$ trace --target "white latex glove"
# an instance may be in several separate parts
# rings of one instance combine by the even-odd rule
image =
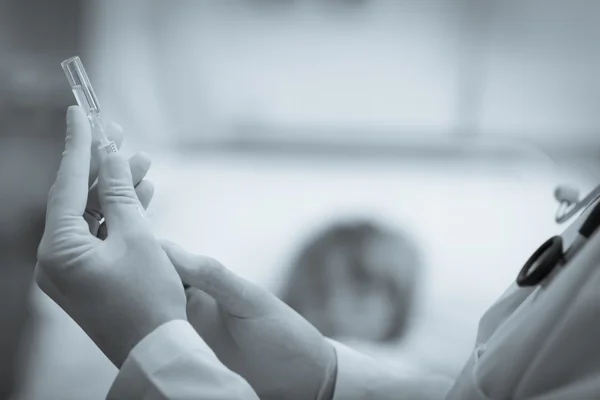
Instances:
[[[130,167],[121,154],[107,155],[100,167],[97,190],[100,204],[106,220],[107,236],[104,241],[90,234],[89,227],[82,217],[88,198],[92,137],[89,123],[83,111],[74,105],[68,109],[66,146],[56,180],[49,194],[45,231],[38,250],[38,263],[36,267],[36,283],[72,317],[116,366],[120,367],[133,347],[156,328],[172,320],[186,320],[186,300],[179,276],[150,230],[147,222],[139,212]]]
[[[314,327],[270,292],[236,275],[211,258],[190,254],[174,243],[163,241],[162,245],[183,281],[192,287],[186,290],[188,320],[226,366],[246,379],[261,399],[303,399],[312,400],[331,399],[335,383],[336,369],[336,357],[334,348]]]
[[[93,215],[103,215],[98,194],[98,185],[96,181],[100,164],[100,152],[96,151],[92,151],[91,158],[89,180],[90,189],[88,193],[88,199],[84,218],[89,225],[90,233],[102,239],[106,239],[106,224],[100,225],[98,219],[94,218]],[[151,201],[154,194],[154,185],[149,181],[144,179],[150,168],[151,164],[151,159],[146,153],[138,152],[129,158],[129,163],[133,182],[137,196],[143,208],[147,209]],[[124,136],[122,128],[117,123],[110,123],[106,128],[106,133],[109,139],[115,142],[116,146],[120,149]]]

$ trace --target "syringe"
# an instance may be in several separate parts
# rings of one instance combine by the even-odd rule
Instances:
[[[92,130],[93,144],[105,154],[118,153],[118,148],[114,141],[109,140],[107,136],[102,122],[100,118],[100,106],[94,91],[79,56],[74,56],[60,63],[61,64],[74,95],[79,106],[83,108],[90,122]],[[145,218],[146,212],[138,201],[137,207],[141,215]],[[103,217],[99,222],[103,224]]]
[[[74,56],[62,62],[61,65],[69,82],[78,105],[84,109],[91,125],[94,143],[98,149],[102,151],[106,154],[114,153],[118,151],[116,144],[108,139],[104,127],[100,118],[100,107],[96,96],[79,56]]]

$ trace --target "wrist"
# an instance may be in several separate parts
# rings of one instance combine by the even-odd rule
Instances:
[[[112,357],[105,353],[116,367],[120,369],[123,364],[130,354],[139,343],[158,329],[163,326],[171,322],[179,320],[187,321],[187,318],[185,314],[181,315],[174,314],[160,318],[152,318],[148,320],[131,325],[129,330],[129,334],[123,329],[113,329],[120,334],[115,338],[117,341],[114,347],[115,351],[112,352]]]

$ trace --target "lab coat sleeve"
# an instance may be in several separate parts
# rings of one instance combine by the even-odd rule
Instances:
[[[159,400],[173,399],[182,400],[189,399],[200,400],[204,399],[217,400],[258,400],[257,396],[249,384],[241,377],[225,367],[187,321],[177,320],[162,325],[143,339],[130,353],[113,384],[107,397],[108,400],[124,400],[128,399]]]
[[[452,381],[448,378],[435,376],[427,376],[411,373],[403,373],[393,370],[389,365],[384,364],[369,356],[360,353],[336,341],[329,340],[335,348],[337,359],[337,372],[333,400],[368,400],[372,399],[385,400],[410,400],[414,399],[427,400],[443,400],[452,385]]]

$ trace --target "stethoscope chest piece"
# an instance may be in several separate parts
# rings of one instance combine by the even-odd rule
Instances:
[[[541,245],[531,256],[524,265],[519,274],[516,281],[517,285],[521,287],[535,286],[544,280],[561,262],[563,255],[563,241],[561,236],[554,236]]]

